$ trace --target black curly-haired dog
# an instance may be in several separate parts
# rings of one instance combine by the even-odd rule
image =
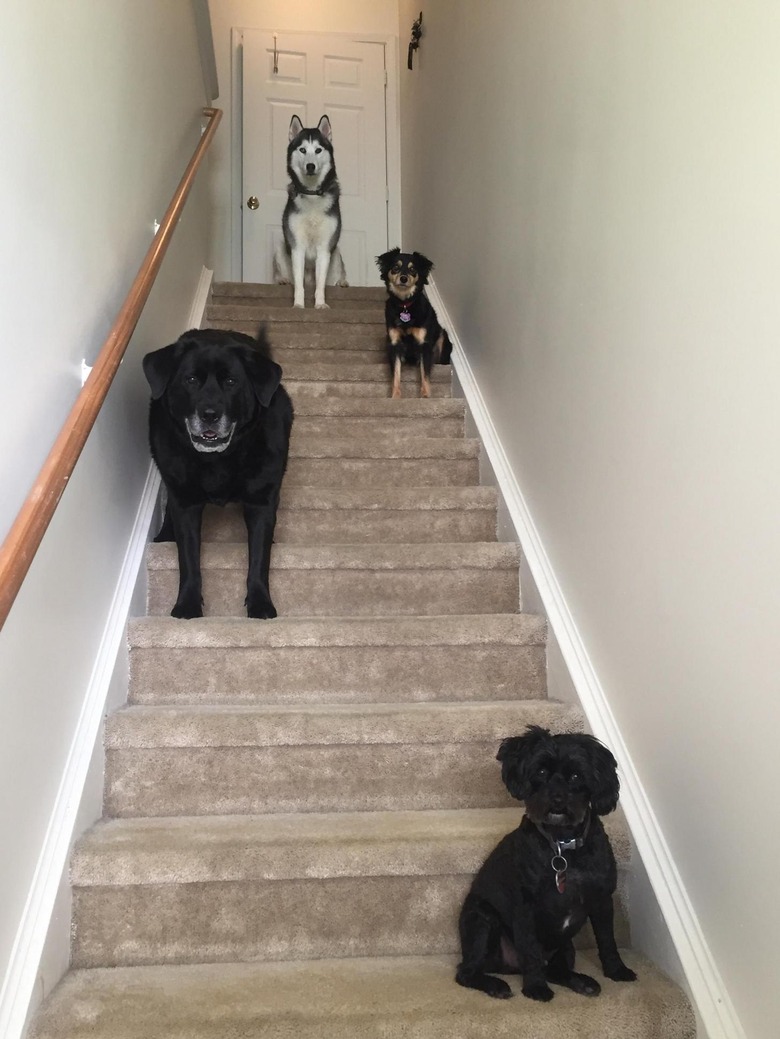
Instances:
[[[375,258],[388,293],[385,309],[387,336],[387,354],[392,376],[392,398],[401,398],[401,368],[403,363],[419,366],[421,379],[421,397],[430,397],[430,373],[434,363],[449,364],[452,348],[447,332],[440,326],[436,313],[423,291],[434,263],[418,252],[404,253],[397,247]]]
[[[504,739],[497,756],[502,765],[502,778],[512,796],[525,802],[525,813],[519,827],[502,839],[480,868],[462,907],[459,923],[463,959],[456,972],[456,982],[500,999],[513,995],[508,983],[492,974],[522,974],[522,994],[534,1000],[549,1001],[554,994],[548,983],[558,984],[585,995],[598,995],[601,987],[595,979],[573,970],[575,957],[573,938],[587,920],[591,921],[604,974],[615,981],[634,981],[637,975],[623,963],[614,938],[612,897],[616,886],[616,863],[600,817],[616,809],[620,789],[613,754],[592,736],[583,733],[554,735],[539,726],[529,726],[524,735]]]
[[[176,618],[202,617],[202,585],[200,559],[202,514],[206,504],[241,503],[248,534],[247,616],[264,619],[278,616],[269,593],[269,565],[281,485],[286,466],[293,415],[292,403],[281,382],[282,370],[273,360],[263,327],[256,338],[237,332],[208,329],[187,331],[175,343],[145,355],[142,367],[152,390],[149,418],[150,447],[168,494],[165,520],[156,541],[176,540],[180,575],[178,598],[170,614]]]

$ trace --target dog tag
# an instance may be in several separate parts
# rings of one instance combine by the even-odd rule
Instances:
[[[568,865],[566,858],[559,854],[555,854],[551,860],[551,866],[555,874],[556,890],[561,894],[565,892],[566,878],[566,872]]]
[[[402,310],[400,313],[400,320],[406,323],[411,320],[411,313],[407,310]]]

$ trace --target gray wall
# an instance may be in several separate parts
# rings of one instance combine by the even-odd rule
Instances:
[[[759,1039],[775,1036],[780,1013],[776,976],[778,907],[759,865],[778,861],[780,841],[774,797],[778,782],[778,511],[780,264],[780,6],[773,0],[482,0],[400,0],[401,42],[422,6],[425,32],[413,71],[402,73],[402,156],[405,247],[420,249],[437,261],[436,282],[459,335],[567,602],[666,839],[703,934],[747,1035]]]
[[[81,358],[93,361],[127,291],[199,137],[204,88],[190,0],[71,0],[67,3],[29,0],[23,4],[5,4],[0,15],[0,91],[5,100],[0,186],[4,224],[0,240],[0,356],[3,366],[4,446],[1,464],[0,536],[4,536],[79,391]],[[185,323],[207,254],[208,206],[203,186],[196,186],[147,310],[28,579],[0,637],[0,939],[0,991],[37,868],[53,870],[39,861],[76,733],[87,688],[149,466],[146,432],[147,390],[140,368],[141,354],[176,337]],[[27,935],[46,926],[45,918],[34,925],[26,914]],[[25,951],[16,949],[15,966]]]

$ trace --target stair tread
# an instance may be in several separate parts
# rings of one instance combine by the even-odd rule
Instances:
[[[500,645],[543,645],[546,638],[546,623],[543,617],[527,613],[499,614],[352,617],[281,617],[262,623],[243,617],[193,619],[183,623],[175,618],[146,616],[131,620],[129,628],[130,647],[192,648],[319,646],[406,646],[491,644]]]
[[[409,437],[403,434],[390,434],[377,437],[365,436],[361,438],[299,434],[294,432],[291,438],[289,457],[348,459],[419,459],[424,458],[447,459],[471,459],[479,457],[479,441],[474,438],[440,437]]]
[[[307,363],[296,361],[287,361],[283,369],[283,378],[284,382],[378,382],[390,384],[390,374],[386,363],[364,363],[346,366],[344,364],[323,362]],[[451,380],[451,368],[446,365],[434,365],[430,377],[432,382],[445,383]],[[416,367],[403,367],[402,378],[403,382],[415,382],[419,380],[419,373]]]
[[[485,486],[445,487],[370,487],[337,489],[305,486],[286,488],[282,486],[280,508],[290,510],[307,509],[330,510],[395,510],[399,511],[428,510],[451,510],[464,511],[496,509],[497,493],[494,488]]]
[[[557,731],[575,731],[582,726],[583,716],[579,706],[550,700],[515,700],[497,701],[424,701],[409,703],[244,704],[135,705],[121,708],[106,719],[105,748],[117,750],[148,748],[330,746],[389,744],[419,745],[424,744],[497,743],[511,731],[521,731],[532,722]]]
[[[174,1036],[207,1039],[219,1034],[230,1039],[384,1039],[391,1035],[411,1039],[600,1039],[629,1036],[633,1039],[695,1039],[695,1022],[684,992],[643,957],[629,950],[622,955],[640,978],[630,985],[602,979],[600,967],[588,953],[578,953],[577,968],[595,976],[603,986],[600,998],[588,999],[558,988],[553,1002],[544,1005],[520,998],[518,978],[510,979],[517,1000],[493,1000],[453,982],[455,956],[408,956],[235,964],[106,968],[71,971],[39,1014],[29,1039],[170,1039]]]
[[[465,415],[465,402],[459,398],[441,398],[424,400],[419,398],[367,400],[359,397],[306,397],[296,404],[296,415],[331,417],[349,416],[354,417],[408,418],[417,417],[451,417],[460,418]]]
[[[377,325],[385,327],[384,307],[377,303],[363,308],[331,308],[327,309],[263,306],[261,300],[249,303],[239,300],[235,302],[231,301],[227,303],[209,303],[203,323],[206,328],[211,318],[263,321],[269,325],[268,329],[272,342],[278,325],[300,326],[321,325],[328,329],[334,325]]]
[[[75,886],[217,882],[367,876],[430,875],[475,872],[495,844],[520,823],[522,805],[504,808],[487,808],[358,812],[295,813],[236,816],[188,816],[102,820],[79,841],[72,860],[71,881]],[[604,818],[618,864],[624,867],[630,860],[631,844],[624,818],[619,812]]]
[[[513,569],[519,565],[519,549],[515,544],[502,542],[466,542],[449,544],[402,544],[313,545],[277,544],[273,547],[271,570],[355,570],[378,571],[461,570],[490,570]],[[202,545],[201,558],[203,569],[246,569],[247,546],[243,543],[209,542]],[[147,552],[147,567],[151,570],[178,570],[178,559],[175,543],[149,544]]]
[[[246,297],[251,299],[263,297],[293,299],[293,286],[270,283],[240,282],[222,282],[214,281],[212,287],[212,297],[227,297],[231,299]],[[365,300],[373,302],[383,302],[387,294],[384,286],[327,286],[325,292],[326,302]],[[313,294],[307,288],[306,297],[307,302]]]

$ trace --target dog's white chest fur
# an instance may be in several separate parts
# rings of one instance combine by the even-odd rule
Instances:
[[[332,207],[332,199],[327,196],[306,195],[296,197],[294,210],[289,217],[289,225],[295,242],[304,246],[307,259],[313,259],[317,248],[324,242],[328,242],[337,230],[337,218],[327,211]]]

